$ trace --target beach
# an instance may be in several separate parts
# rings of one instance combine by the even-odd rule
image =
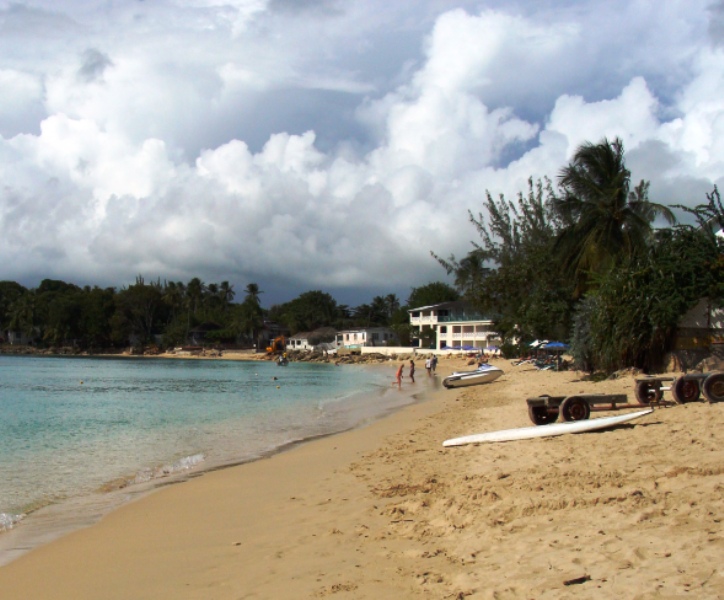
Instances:
[[[430,385],[420,360],[415,385],[405,377],[402,384],[432,391],[425,400],[365,427],[305,443],[262,460],[212,472],[163,488],[109,514],[102,521],[32,551],[0,569],[2,599],[77,599],[456,598],[724,598],[724,405],[702,401],[662,408],[628,425],[598,432],[496,444],[443,448],[444,439],[483,431],[530,426],[525,399],[543,394],[626,393],[634,403],[632,373],[594,384],[575,371],[545,371],[495,358],[506,374],[494,383],[451,391]],[[464,359],[443,357],[438,366],[438,378],[465,365]],[[390,383],[396,369],[390,364]]]

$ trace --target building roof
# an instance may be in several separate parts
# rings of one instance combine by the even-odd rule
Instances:
[[[437,309],[464,309],[470,307],[469,303],[462,301],[450,301],[432,305],[408,309],[408,312],[414,312],[426,310]]]

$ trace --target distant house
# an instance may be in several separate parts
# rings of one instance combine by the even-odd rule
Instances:
[[[493,329],[494,325],[493,320],[480,314],[465,302],[455,301],[409,309],[410,323],[413,329],[413,338],[417,343],[417,347],[423,347],[425,340],[429,340],[429,346],[435,349],[482,349],[490,345],[500,343],[499,335]]]
[[[332,343],[335,338],[337,331],[331,327],[322,327],[310,332],[299,332],[289,337],[287,341],[287,347],[290,350],[305,351],[327,351],[337,347]]]
[[[300,332],[289,337],[287,341],[287,350],[306,351],[312,351],[315,347],[309,342],[312,333],[308,332]]]
[[[345,347],[359,347],[390,346],[399,344],[399,339],[393,330],[387,327],[362,327],[339,331],[336,336],[336,345],[338,348]]]

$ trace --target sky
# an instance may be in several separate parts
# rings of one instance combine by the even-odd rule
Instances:
[[[288,301],[309,290],[321,290],[352,307],[394,292],[404,304],[412,288],[448,278],[431,254],[464,256],[478,237],[468,215],[481,213],[486,191],[513,200],[531,177],[555,179],[580,144],[621,137],[634,182],[649,180],[651,201],[695,206],[724,181],[724,0],[364,0],[0,0],[0,278],[35,288],[45,277],[85,285],[123,287],[142,275],[145,280],[231,282],[240,300],[247,283],[258,283],[263,307]]]

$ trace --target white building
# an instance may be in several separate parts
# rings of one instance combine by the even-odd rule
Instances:
[[[314,348],[313,344],[310,343],[309,339],[312,334],[307,332],[302,333],[298,333],[292,336],[287,339],[286,346],[288,350],[308,351],[312,351]]]
[[[336,343],[337,347],[352,347],[350,348],[377,346],[380,347],[392,345],[397,345],[399,342],[398,338],[394,331],[387,327],[362,327],[360,328],[350,329],[339,331],[336,336]]]
[[[500,344],[500,337],[493,329],[493,321],[489,318],[483,316],[473,310],[464,302],[456,301],[409,309],[410,323],[413,328],[413,338],[417,339],[418,347],[423,347],[423,340],[430,339],[432,346],[436,349],[483,349],[489,345]]]

